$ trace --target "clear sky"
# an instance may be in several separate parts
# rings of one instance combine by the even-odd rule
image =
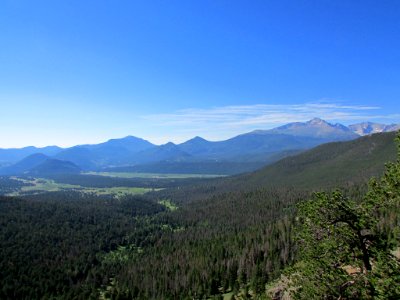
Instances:
[[[186,1],[130,1],[76,0],[60,1],[2,0],[0,4],[0,147],[42,146],[55,144],[61,146],[99,142],[128,135],[138,136],[156,143],[180,142],[197,135],[212,140],[224,139],[255,129],[265,129],[294,121],[304,121],[315,116],[334,122],[348,124],[366,120],[387,123],[400,123],[400,0],[330,0],[224,1],[216,0]]]

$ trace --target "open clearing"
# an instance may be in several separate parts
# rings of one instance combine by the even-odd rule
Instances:
[[[53,180],[41,178],[24,179],[15,177],[12,179],[16,179],[28,184],[33,184],[30,186],[25,186],[20,189],[20,191],[9,194],[9,196],[17,196],[23,194],[35,193],[48,192],[60,191],[65,190],[71,190],[80,191],[86,193],[94,193],[99,195],[103,195],[107,194],[116,196],[117,197],[127,195],[132,195],[143,194],[147,192],[157,190],[161,190],[159,189],[136,187],[119,187],[101,188],[83,187],[78,185],[74,185],[61,183],[57,183]]]
[[[176,211],[178,208],[178,206],[169,200],[161,200],[157,202],[162,205],[168,209],[170,211]]]
[[[224,175],[202,174],[174,174],[152,173],[144,173],[124,172],[87,172],[82,174],[86,175],[84,174],[91,175],[97,175],[110,177],[131,178],[147,178],[168,179],[174,179],[197,178],[210,178],[223,177]]]

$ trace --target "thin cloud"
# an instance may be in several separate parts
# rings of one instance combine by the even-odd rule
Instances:
[[[257,129],[268,129],[292,122],[303,122],[318,117],[333,123],[340,122],[347,124],[353,122],[381,120],[395,120],[400,119],[400,114],[384,115],[380,113],[381,107],[375,106],[353,105],[344,105],[325,101],[312,103],[281,105],[267,104],[241,105],[207,108],[209,109],[190,108],[176,111],[172,113],[162,114],[154,114],[142,116],[143,120],[154,128],[169,128],[172,139],[179,142],[196,135],[200,135],[211,140],[218,140],[231,137],[235,135]]]
[[[380,107],[366,106],[354,106],[320,103],[307,103],[305,104],[283,105],[269,105],[265,104],[217,107],[208,109],[195,109],[195,108],[180,110],[170,114],[155,114],[143,116],[143,118],[156,124],[163,125],[200,125],[209,124],[234,126],[235,125],[270,125],[281,124],[294,121],[304,121],[314,117],[320,117],[329,120],[345,119],[349,120],[353,119],[356,120],[367,117],[372,117],[364,113],[380,109]]]

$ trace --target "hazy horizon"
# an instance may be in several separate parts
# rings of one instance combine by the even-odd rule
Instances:
[[[103,1],[72,1],[57,3],[50,1],[8,1],[3,2],[0,12],[0,83],[0,148],[57,145],[62,147],[103,142],[109,139],[132,135],[160,144],[171,141],[177,144],[198,135],[208,140],[222,140],[257,129],[268,129],[291,122],[307,120],[318,117],[333,123],[339,122],[345,125],[366,121],[388,124],[400,122],[400,111],[398,103],[400,96],[400,40],[395,38],[400,30],[400,3],[396,1],[374,2],[301,1],[251,2],[239,1],[165,2],[161,1],[143,2],[121,1],[114,3]]]
[[[128,136],[112,137],[108,138],[105,140],[96,141],[92,143],[88,143],[76,144],[66,145],[62,146],[53,144],[35,145],[27,145],[19,147],[0,147],[0,149],[15,149],[29,147],[33,146],[38,148],[49,147],[54,147],[52,146],[63,148],[67,148],[75,146],[86,145],[97,144],[106,142],[110,140],[117,139],[121,139],[129,137],[134,137],[143,139],[148,141],[157,146],[172,142],[172,143],[176,144],[180,144],[190,140],[194,138],[199,137],[204,139],[208,141],[221,141],[236,137],[237,135],[248,133],[249,131],[242,132],[235,134],[235,135],[220,139],[208,139],[203,136],[197,135],[192,136],[186,139],[176,141],[168,140],[166,136],[166,141],[156,143],[144,137],[137,136],[129,134]],[[330,122],[322,119],[333,125],[337,123],[341,124],[346,126],[356,124],[351,122]],[[283,123],[279,125],[266,128],[262,128],[258,129],[259,130],[267,130],[291,123],[290,121],[289,123]],[[304,121],[293,121],[296,122],[305,122],[313,120],[309,119]],[[368,121],[363,121],[361,119],[359,123],[370,122]],[[386,125],[394,125],[394,123],[388,124],[380,123]],[[320,118],[315,116],[314,118]],[[253,129],[256,131],[257,129]]]

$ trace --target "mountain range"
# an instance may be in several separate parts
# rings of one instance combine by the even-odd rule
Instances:
[[[197,173],[220,174],[233,174],[251,171],[276,161],[282,158],[329,142],[353,140],[361,136],[381,132],[394,131],[400,129],[400,125],[387,125],[368,122],[346,126],[339,124],[331,124],[317,117],[307,122],[296,122],[268,130],[257,130],[236,136],[225,141],[208,141],[200,137],[196,137],[180,144],[169,143],[158,146],[140,138],[129,136],[119,139],[112,139],[103,143],[92,145],[80,145],[64,149],[54,146],[41,148],[29,147],[18,149],[0,149],[0,162],[3,166],[0,170],[0,174],[7,175],[50,173],[55,172],[75,173],[81,170],[88,171],[106,170],[111,171],[149,172],[164,173]]]
[[[371,134],[375,133],[388,132],[400,130],[400,124],[392,124],[388,125],[376,123],[368,122],[364,122],[358,124],[350,125],[349,128],[350,129],[354,132],[362,136]]]
[[[176,191],[166,189],[160,192],[163,198],[172,198],[179,203],[186,203],[189,194],[192,201],[207,199],[216,199],[217,195],[226,193],[233,194],[234,191],[251,192],[261,187],[270,189],[275,191],[281,188],[297,190],[312,191],[335,189],[339,187],[362,186],[372,177],[380,177],[384,171],[386,162],[395,161],[397,156],[397,146],[395,140],[396,132],[388,132],[363,136],[353,140],[347,141],[326,143],[292,156],[287,157],[263,167],[253,172],[218,178],[199,183],[195,185],[190,185]]]

